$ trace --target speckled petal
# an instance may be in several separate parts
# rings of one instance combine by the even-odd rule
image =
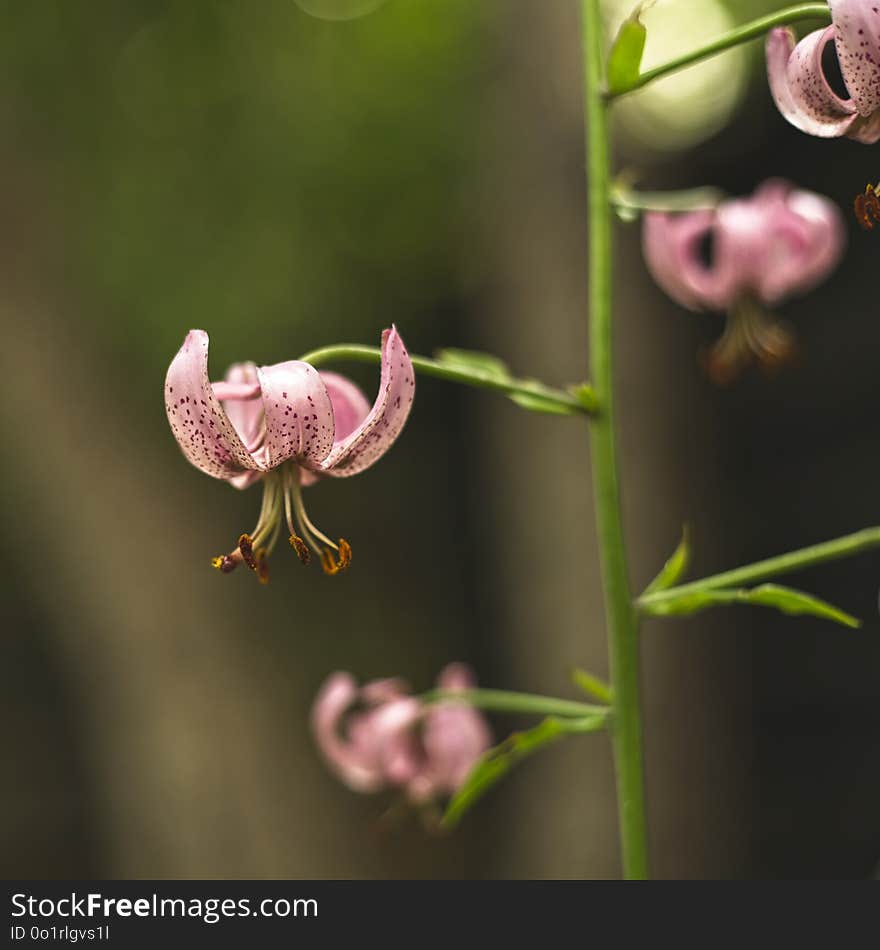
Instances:
[[[266,430],[264,447],[267,467],[274,468],[291,457],[308,465],[317,466],[326,458],[333,445],[334,430],[333,411],[329,395],[318,371],[310,365],[301,361],[288,361],[270,366],[260,367],[257,372],[261,388]]]
[[[336,373],[322,371],[320,375],[327,389],[332,403],[335,427],[334,442],[339,442],[347,438],[363,423],[370,411],[370,403],[360,388],[346,377]]]
[[[354,431],[334,445],[330,454],[317,469],[325,474],[340,477],[357,474],[375,463],[393,444],[406,422],[414,398],[415,376],[412,364],[403,342],[396,328],[384,330],[382,337],[382,365],[379,392],[375,402],[365,419]]]
[[[880,4],[875,0],[828,0],[836,35],[835,42],[841,71],[845,84],[860,115],[869,116],[880,108]]]
[[[174,435],[187,459],[204,473],[219,479],[230,479],[250,470],[263,468],[262,464],[250,454],[214,394],[208,375],[208,360],[209,338],[204,330],[191,330],[168,369],[165,385],[166,412]]]
[[[796,44],[794,34],[790,28],[777,28],[769,32],[766,42],[766,52],[768,76],[771,93],[780,112],[789,122],[802,131],[818,137],[838,137],[846,134],[858,117],[857,107],[851,99],[845,100],[836,95],[828,83],[822,68],[822,54],[826,45],[834,38],[835,28],[831,26],[824,30],[815,31]]]

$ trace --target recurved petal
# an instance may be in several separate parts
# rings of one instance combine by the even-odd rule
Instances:
[[[476,677],[473,671],[466,663],[450,663],[442,670],[437,679],[437,687],[444,690],[457,691],[471,689],[476,686]]]
[[[173,432],[184,454],[191,463],[205,473],[215,478],[230,479],[248,470],[261,469],[262,465],[251,456],[214,394],[208,375],[208,360],[209,338],[204,330],[191,330],[168,369],[165,385],[166,413]]]
[[[839,262],[845,243],[845,230],[839,209],[832,201],[811,192],[791,190],[779,198],[779,208],[768,210],[767,233],[767,252],[763,255],[757,277],[757,287],[760,298],[767,304],[774,304],[789,294],[807,291],[823,280]]]
[[[835,42],[842,75],[848,91],[859,113],[863,116],[869,116],[880,108],[880,6],[876,0],[828,0],[836,35]]]
[[[376,400],[366,417],[347,437],[337,441],[329,455],[317,468],[325,474],[340,477],[357,474],[372,465],[390,448],[402,429],[409,414],[414,395],[415,375],[409,355],[396,328],[392,327],[382,333],[382,361],[380,385]]]
[[[700,256],[700,244],[714,229],[716,213],[710,210],[699,210],[677,215],[655,212],[646,213],[643,220],[643,251],[648,268],[656,282],[670,297],[691,310],[724,307],[726,287],[719,281],[716,264],[707,267]]]
[[[334,442],[343,441],[359,427],[369,414],[370,406],[368,399],[357,385],[346,377],[336,373],[322,371],[320,375],[327,389],[332,404],[335,427]]]
[[[797,44],[791,28],[775,28],[769,32],[766,42],[766,53],[768,76],[771,93],[780,112],[789,122],[802,131],[818,137],[838,137],[846,134],[859,116],[853,99],[842,99],[834,93],[825,76],[822,66],[822,55],[826,46],[834,37],[835,28],[831,26],[824,30],[813,31]]]
[[[428,707],[424,715],[422,734],[424,765],[407,786],[411,799],[418,801],[453,794],[461,785],[480,757],[492,745],[492,735],[485,718],[481,712],[469,706],[439,703]],[[442,689],[455,691],[473,688],[477,681],[470,667],[461,663],[453,663],[444,668],[437,680],[437,686]]]
[[[265,441],[264,446],[267,468],[273,468],[291,457],[311,466],[318,466],[327,456],[333,445],[334,431],[333,410],[328,392],[317,369],[301,361],[288,361],[283,363],[261,367],[257,371],[262,393],[263,410],[265,415]]]
[[[352,722],[351,733],[347,739],[342,737],[342,728],[345,715],[358,697],[358,687],[353,677],[346,673],[339,672],[333,674],[325,681],[314,702],[311,715],[312,730],[319,749],[330,767],[348,786],[357,791],[368,792],[375,791],[383,786],[384,780],[379,761],[368,753],[371,737],[365,715],[360,717],[362,726],[366,726],[366,734],[359,736],[352,734],[357,732],[356,724]]]

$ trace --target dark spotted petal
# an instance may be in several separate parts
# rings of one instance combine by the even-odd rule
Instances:
[[[408,417],[414,396],[415,374],[409,355],[397,330],[393,327],[384,331],[382,337],[382,360],[380,386],[376,401],[366,417],[351,434],[337,442],[317,470],[327,475],[345,477],[359,473],[372,465],[387,452],[400,433]]]
[[[789,122],[802,131],[815,136],[828,138],[846,135],[858,118],[856,106],[852,99],[842,99],[836,95],[828,83],[822,68],[822,55],[826,45],[835,37],[835,26],[808,34],[801,42],[795,44],[795,36],[789,28],[778,28],[770,31],[766,41],[766,55],[769,85],[775,102],[780,112]]]
[[[871,115],[880,108],[880,4],[875,0],[828,0],[836,35],[835,41],[841,72],[848,91],[860,115],[864,117]]]
[[[301,361],[288,361],[270,366],[259,367],[257,374],[261,387],[266,430],[264,447],[267,468],[274,468],[291,457],[310,466],[318,466],[327,456],[333,446],[334,432],[333,410],[327,389],[315,367]]]
[[[187,459],[204,473],[216,478],[228,480],[250,470],[263,470],[264,466],[250,454],[214,394],[208,375],[208,358],[209,338],[204,330],[191,330],[168,369],[165,386],[166,413],[174,435]]]

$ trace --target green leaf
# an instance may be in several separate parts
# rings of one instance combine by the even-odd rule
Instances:
[[[603,703],[611,704],[612,700],[612,691],[609,685],[589,672],[577,668],[572,671],[572,680],[577,687],[582,690],[585,694],[598,700]]]
[[[559,401],[558,397],[554,397],[543,394],[536,388],[536,392],[524,392],[510,393],[508,397],[517,405],[532,412],[566,416],[579,414],[578,408],[573,405],[567,405]],[[526,384],[540,385],[537,381],[527,380]]]
[[[506,381],[512,378],[507,366],[501,359],[491,354],[477,351],[449,348],[436,351],[435,357],[439,362],[447,366],[481,373],[490,378],[501,381]]]
[[[586,382],[574,388],[567,393],[576,401],[570,402],[559,392],[548,389],[539,379],[517,379],[512,376],[506,364],[494,355],[476,351],[447,348],[436,351],[435,356],[438,363],[452,370],[456,370],[474,377],[480,377],[495,384],[502,384],[507,390],[517,387],[520,391],[507,393],[508,397],[519,406],[533,412],[566,416],[579,415],[582,407],[590,412],[595,411],[597,402],[593,390]]]
[[[501,743],[484,754],[450,801],[443,818],[443,824],[449,827],[456,825],[467,811],[519,763],[544,747],[558,740],[567,734],[584,733],[597,731],[605,725],[606,715],[596,715],[578,719],[566,719],[549,716],[536,726],[526,731],[514,733]]]
[[[645,590],[645,594],[655,593],[674,586],[684,574],[690,562],[691,554],[688,529],[685,525],[682,530],[682,535],[679,545],[658,574]]]
[[[773,584],[764,584],[747,592],[747,603],[772,607],[791,615],[801,615],[806,614],[829,620],[851,628],[860,628],[861,621],[836,607],[814,596],[789,588]]]
[[[607,80],[608,92],[613,95],[618,95],[634,88],[638,81],[647,32],[640,19],[644,4],[640,4],[633,13],[622,25],[612,46],[609,56],[607,70]]]
[[[750,590],[709,589],[688,592],[679,597],[662,598],[653,603],[649,600],[641,604],[646,613],[661,616],[687,616],[712,607],[733,604],[748,604],[775,608],[789,615],[810,615],[835,622],[848,627],[857,628],[861,626],[861,621],[836,607],[811,595],[792,589],[772,584],[765,584]]]

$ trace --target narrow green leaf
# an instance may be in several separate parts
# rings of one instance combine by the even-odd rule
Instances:
[[[439,362],[448,366],[481,373],[493,379],[500,380],[508,380],[512,378],[508,368],[502,360],[491,354],[477,351],[449,348],[436,351],[435,357]]]
[[[787,614],[796,615],[806,614],[829,620],[848,627],[857,628],[861,626],[861,621],[833,605],[813,596],[796,590],[773,584],[764,584],[747,592],[748,596],[746,602],[758,605],[773,607]]]
[[[545,395],[538,391],[533,392],[524,392],[510,393],[509,398],[517,405],[532,412],[566,416],[580,414],[576,406],[563,404],[556,398]],[[524,381],[527,385],[535,381]]]
[[[607,78],[608,92],[613,95],[619,95],[635,87],[639,79],[641,63],[646,41],[647,32],[639,17],[644,6],[640,4],[630,17],[622,24],[610,51],[607,69]]]
[[[642,605],[646,613],[661,616],[687,616],[712,607],[733,604],[747,604],[770,607],[791,615],[810,615],[825,619],[853,628],[861,627],[861,621],[836,607],[811,595],[792,589],[772,584],[765,584],[750,590],[709,589],[688,592],[680,597],[665,598]]]
[[[594,732],[604,727],[607,716],[595,715],[578,719],[566,719],[555,717],[548,717],[531,729],[514,733],[497,746],[491,749],[480,759],[449,803],[443,818],[444,825],[451,827],[457,824],[463,816],[468,811],[517,764],[541,749],[568,734]]]
[[[450,801],[443,819],[444,824],[452,826],[458,823],[463,815],[518,763],[542,747],[556,740],[563,734],[557,719],[549,717],[528,731],[514,733],[501,743],[484,754]]]
[[[609,685],[602,680],[590,673],[579,668],[575,668],[572,672],[572,682],[587,695],[596,699],[603,703],[611,705],[612,700],[612,691]]]
[[[664,590],[673,586],[681,579],[690,563],[691,553],[688,528],[684,526],[682,530],[682,535],[679,545],[658,574],[645,590],[645,594],[653,593]]]

